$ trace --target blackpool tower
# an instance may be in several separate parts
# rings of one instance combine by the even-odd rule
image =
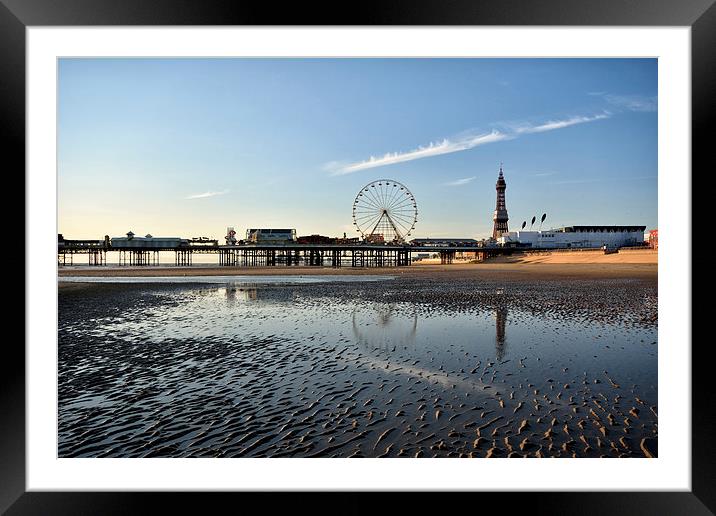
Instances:
[[[508,215],[506,207],[505,197],[506,183],[503,176],[502,165],[501,163],[498,179],[496,185],[496,206],[494,214],[493,239],[497,239],[504,233],[508,231]]]

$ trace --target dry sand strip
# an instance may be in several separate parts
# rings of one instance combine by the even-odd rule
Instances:
[[[564,257],[555,257],[552,262],[548,257],[521,262],[516,258],[512,261],[505,259],[497,259],[475,264],[454,264],[446,265],[417,263],[406,267],[364,268],[343,267],[339,268],[302,266],[250,267],[223,267],[203,266],[183,267],[169,266],[147,267],[106,267],[58,268],[58,277],[69,276],[137,277],[221,276],[232,275],[291,275],[296,276],[319,275],[374,275],[432,277],[438,279],[463,278],[516,279],[525,280],[529,279],[572,278],[594,279],[605,278],[626,278],[657,279],[658,263],[619,263],[598,261],[596,256],[592,262],[563,263]],[[600,255],[606,259],[612,255]]]
[[[548,264],[658,264],[658,251],[651,249],[623,249],[616,253],[606,254],[601,250],[576,250],[542,251],[501,256],[490,259],[489,263]]]

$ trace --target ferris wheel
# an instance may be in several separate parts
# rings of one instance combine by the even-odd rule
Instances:
[[[413,195],[407,187],[397,181],[384,179],[375,181],[363,187],[357,195],[353,204],[353,222],[358,232],[363,236],[364,240],[371,242],[402,242],[409,236],[417,221],[417,204]]]

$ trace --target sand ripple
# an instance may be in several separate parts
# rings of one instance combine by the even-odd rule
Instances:
[[[244,289],[233,286],[169,285],[103,285],[59,294],[59,456],[69,457],[657,457],[656,318],[656,287],[649,282],[557,282],[511,285],[415,279],[394,282],[299,285]]]

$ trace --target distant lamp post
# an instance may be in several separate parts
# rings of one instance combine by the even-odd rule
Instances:
[[[541,231],[542,223],[545,221],[546,217],[546,213],[544,213],[541,218],[539,230]]]

